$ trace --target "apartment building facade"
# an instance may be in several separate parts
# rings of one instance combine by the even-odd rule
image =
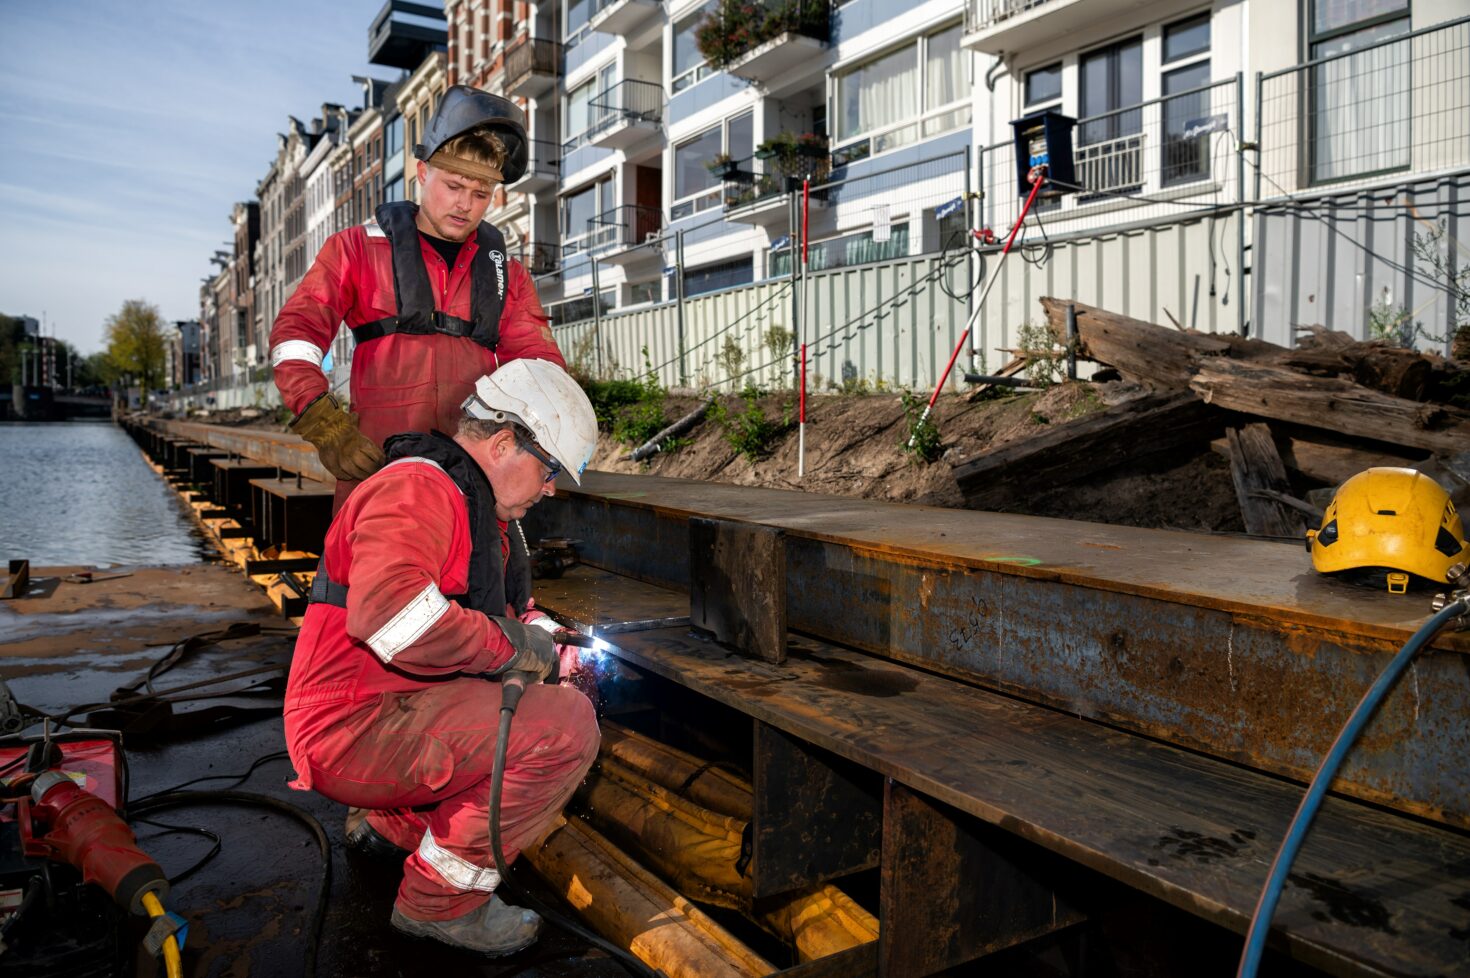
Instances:
[[[1026,192],[1011,121],[1049,109],[1075,120],[1073,186],[1045,188],[1021,232],[1021,257],[1007,263],[973,333],[977,363],[1014,344],[1017,327],[1040,316],[1038,297],[1051,291],[1156,321],[1291,340],[1292,323],[1328,322],[1361,335],[1375,303],[1424,312],[1432,338],[1454,324],[1453,304],[1415,263],[1402,212],[1409,203],[1424,204],[1452,241],[1469,231],[1456,182],[1470,169],[1470,26],[1453,0],[1305,0],[1287,10],[1256,0],[953,0],[743,4],[728,0],[555,0],[545,4],[459,5],[513,31],[498,62],[499,37],[450,59],[461,72],[504,64],[475,82],[525,101],[531,128],[533,166],[498,213],[522,220],[543,302],[568,339],[583,337],[589,319],[622,338],[615,362],[630,367],[643,345],[672,351],[670,303],[746,288],[745,301],[724,300],[724,319],[769,298],[767,286],[791,277],[794,251],[806,240],[806,273],[834,280],[839,269],[865,270],[807,313],[807,337],[871,310],[874,298],[914,281],[971,228],[988,228],[998,240],[947,278],[949,293],[928,319],[897,340],[874,322],[827,339],[826,377],[878,374],[896,383],[928,383],[973,309],[964,279],[997,274],[999,243],[1020,214]],[[1302,196],[1343,208],[1345,227],[1310,216]],[[801,332],[799,309],[772,305],[773,324]],[[1304,235],[1314,242],[1305,264],[1282,251]],[[682,345],[701,342],[685,321]]]

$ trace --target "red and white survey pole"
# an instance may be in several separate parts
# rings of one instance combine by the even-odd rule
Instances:
[[[1000,259],[990,276],[959,340],[919,420],[919,426],[928,419],[961,351],[967,342],[991,289],[999,277],[999,272],[1011,250],[1018,233],[1040,189],[1046,181],[1044,166],[1033,167],[1029,175],[1031,189],[1020,212],[1005,242]],[[913,447],[917,431],[908,440],[908,447]]]
[[[803,182],[802,239],[801,259],[802,263],[802,294],[800,326],[803,336],[800,344],[799,377],[798,480],[804,478],[804,456],[806,413],[806,341],[809,305],[808,298],[809,294],[808,277],[809,273],[808,258],[809,197],[810,181],[808,176]]]

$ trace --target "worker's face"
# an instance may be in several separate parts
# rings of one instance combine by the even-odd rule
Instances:
[[[418,222],[419,229],[439,238],[454,241],[464,241],[474,233],[490,204],[494,186],[483,181],[470,178],[418,161],[418,173],[421,189]]]
[[[494,493],[496,516],[503,521],[522,518],[541,498],[555,494],[554,480],[548,481],[551,469],[532,453],[524,450],[518,445],[513,431],[504,430],[483,441],[472,443],[467,448],[485,472]]]

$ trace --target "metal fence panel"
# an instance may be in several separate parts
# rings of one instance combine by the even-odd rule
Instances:
[[[1386,324],[1407,317],[1401,325],[1414,333],[1417,347],[1447,352],[1455,324],[1455,302],[1445,283],[1414,251],[1415,242],[1436,249],[1457,267],[1463,269],[1470,240],[1470,172],[1383,188],[1330,195],[1258,209],[1254,216],[1252,253],[1255,333],[1263,339],[1287,346],[1294,345],[1294,326],[1323,325],[1361,339],[1375,338],[1370,323]],[[1448,232],[1431,241],[1439,225]]]
[[[1234,277],[1238,272],[1233,244],[1238,213],[1229,212],[1054,243],[1048,259],[1039,267],[1012,256],[1003,268],[977,324],[974,347],[987,369],[999,368],[1011,355],[1001,351],[1019,347],[1021,326],[1045,321],[1039,300],[1044,295],[1067,298],[1168,327],[1176,320],[1180,326],[1212,332],[1237,331],[1240,317]],[[988,257],[986,275],[992,272],[999,255]]]
[[[1395,173],[1430,174],[1470,166],[1470,18],[1463,18],[1354,50],[1324,57],[1260,78],[1258,95],[1261,156],[1258,195],[1265,198],[1328,189],[1334,184],[1379,182]]]

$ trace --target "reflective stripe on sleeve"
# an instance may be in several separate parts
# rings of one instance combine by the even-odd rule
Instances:
[[[301,340],[285,340],[273,347],[271,354],[271,364],[273,368],[288,360],[301,360],[309,362],[320,368],[326,352],[309,341]]]
[[[431,583],[367,640],[367,644],[383,662],[388,663],[401,651],[419,639],[449,608],[449,602],[434,584]]]
[[[427,828],[418,848],[418,855],[433,867],[446,883],[462,891],[494,892],[500,880],[500,874],[496,868],[478,866],[439,846]]]

